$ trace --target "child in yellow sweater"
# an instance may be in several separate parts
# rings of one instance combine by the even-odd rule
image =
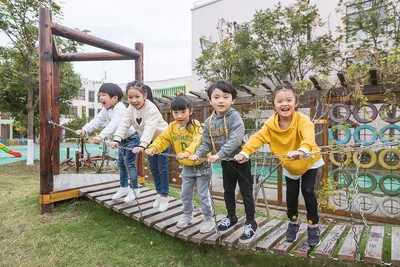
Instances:
[[[192,204],[194,186],[197,182],[197,193],[201,203],[201,211],[204,217],[203,223],[200,229],[200,233],[207,233],[213,230],[215,226],[214,222],[212,218],[213,212],[211,204],[211,200],[209,190],[209,186],[211,178],[211,166],[202,161],[193,161],[186,158],[195,152],[200,143],[202,135],[202,127],[200,123],[191,116],[193,112],[190,100],[183,96],[179,95],[171,101],[171,110],[175,121],[169,124],[168,128],[160,135],[155,139],[145,151],[145,153],[152,157],[155,153],[163,151],[172,144],[177,155],[178,161],[183,165],[181,197],[184,215],[181,220],[177,223],[177,227],[184,228],[193,223],[194,219],[192,214],[193,210],[193,202]]]
[[[286,155],[286,157],[278,159],[282,162],[283,172],[286,178],[286,191],[287,213],[290,220],[286,235],[286,240],[290,242],[295,241],[299,227],[297,220],[298,216],[298,198],[300,187],[300,176],[302,181],[301,186],[302,194],[304,198],[307,211],[308,227],[308,242],[311,247],[317,246],[320,242],[320,233],[318,225],[318,205],[314,189],[318,168],[325,164],[320,155],[310,156],[310,153],[318,152],[320,151],[315,141],[315,136],[314,125],[307,116],[294,110],[298,107],[298,97],[293,88],[287,87],[277,87],[272,96],[273,106],[276,113],[266,121],[262,129],[251,137],[243,147],[242,151],[234,157],[240,163],[245,162],[249,157],[253,153],[264,144],[269,144],[270,148],[274,155]]]

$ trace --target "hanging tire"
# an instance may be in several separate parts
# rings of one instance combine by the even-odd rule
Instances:
[[[378,138],[378,132],[375,127],[374,127],[370,125],[360,125],[354,130],[353,137],[356,142],[365,146],[367,146],[371,145],[376,142],[376,141]],[[372,138],[368,141],[363,141],[359,138],[359,134],[361,130],[368,130],[372,132],[373,134]]]
[[[329,177],[333,177],[334,178],[337,173],[338,177],[339,175],[343,175],[344,179],[344,183],[340,183],[340,179],[338,179],[338,181],[337,188],[339,189],[346,188],[350,185],[352,181],[352,177],[350,173],[349,172],[339,168],[334,170],[330,173]]]
[[[332,127],[329,130],[329,140],[333,141],[335,143],[333,144],[341,145],[346,144],[351,138],[351,133],[349,128],[345,126],[341,125],[336,125]],[[336,140],[334,137],[334,131],[338,131],[340,130],[344,130],[345,132],[345,138],[342,140]]]
[[[330,201],[334,203],[337,210],[347,210],[349,207],[348,201],[349,201],[345,193],[338,190],[339,191],[335,191],[330,197]]]
[[[395,123],[400,121],[400,112],[399,115],[396,117],[392,118],[388,116],[387,112],[390,111],[391,104],[385,103],[380,107],[379,112],[380,118],[385,121],[391,123]],[[393,104],[397,106],[397,108],[400,108],[400,102],[396,102],[396,104]]]
[[[391,170],[396,170],[400,168],[400,151],[397,149],[385,149],[381,151],[378,157],[378,161],[380,165],[386,169]],[[396,158],[397,155],[397,164],[395,165],[390,165],[386,163],[385,158],[388,153],[394,153]],[[396,162],[396,159],[395,160]]]
[[[351,114],[351,110],[349,105],[342,103],[337,103],[333,105],[332,108],[330,108],[328,112],[329,116],[330,119],[334,122],[338,123],[343,122],[349,119]],[[338,108],[344,108],[346,112],[343,118],[338,118],[334,115],[334,111]]]
[[[378,183],[379,185],[380,190],[384,193],[389,196],[396,196],[400,195],[400,176],[392,174],[388,174],[390,175],[385,175],[380,178]],[[385,181],[390,179],[391,180],[397,180],[397,182],[399,185],[399,187],[394,191],[390,190],[385,187]]]
[[[335,154],[339,154],[337,153],[331,153],[329,154],[329,158],[332,164],[336,166],[340,166],[339,167],[343,164],[344,165],[348,165],[350,163],[351,159],[351,151],[350,153],[349,151],[344,153],[345,157],[344,161],[343,162],[343,163],[340,162],[336,160],[335,155]]]
[[[397,197],[387,196],[383,198],[382,198],[379,204],[379,209],[381,213],[390,218],[400,218],[400,199]],[[385,204],[390,201],[391,203],[391,204],[387,206]],[[393,209],[394,205],[397,208],[395,209]],[[386,207],[389,207],[389,210],[386,209]],[[396,210],[398,211],[393,213],[394,210]]]
[[[371,157],[371,159],[369,163],[361,163],[359,164],[360,168],[367,169],[372,167],[376,164],[377,160],[377,156],[375,152],[369,149],[364,149],[366,150],[362,150],[362,153],[366,153],[370,155]],[[357,165],[358,164],[358,160],[359,152],[357,151],[356,150],[353,154],[353,163]]]
[[[377,186],[377,182],[376,177],[372,174],[368,172],[360,172],[356,181],[356,177],[354,175],[353,184],[355,186],[356,186],[356,182],[359,190],[359,192],[366,193],[371,193],[375,190]],[[358,178],[362,177],[361,176],[367,177],[370,179],[371,183],[371,185],[367,187],[361,187],[360,184],[357,183]]]
[[[362,204],[361,207],[365,215],[366,214],[371,214],[375,212],[378,206],[378,204],[374,196],[369,194],[364,194],[362,193],[357,196],[354,197],[353,202],[354,209],[359,212],[360,212],[360,205],[361,203]],[[371,206],[367,207],[365,205],[366,203],[370,205]],[[368,199],[368,201],[364,201],[367,199]],[[360,204],[357,202],[361,201],[360,202]]]
[[[380,141],[383,143],[391,142],[393,140],[389,139],[385,139],[384,134],[387,130],[392,129],[394,129],[398,131],[400,135],[400,127],[399,125],[391,124],[390,124],[380,129],[379,134]]]
[[[363,106],[358,106],[358,105],[353,108],[353,116],[358,122],[363,123],[369,123],[376,119],[377,115],[378,115],[378,111],[376,107],[373,103],[368,102],[367,105]],[[371,109],[372,113],[370,117],[371,118],[362,118],[359,113],[360,109],[365,108],[363,107],[368,107]]]

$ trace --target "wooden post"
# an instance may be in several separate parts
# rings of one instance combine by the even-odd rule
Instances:
[[[50,9],[40,8],[39,13],[39,89],[40,123],[40,194],[41,196],[49,194],[53,191],[53,181],[52,160],[53,144],[52,139],[53,135],[52,130],[53,127],[48,122],[52,118],[51,114],[52,102],[52,84],[53,80],[52,75],[53,67],[52,44],[51,32]],[[54,206],[51,202],[50,204],[40,204],[40,213],[50,212],[53,211]]]
[[[278,200],[277,200],[279,205],[282,205],[283,203],[283,173],[282,166],[279,166],[277,170],[277,178],[278,186],[277,190],[278,196]]]
[[[143,55],[144,50],[143,43],[135,43],[135,50],[139,52],[140,53],[140,57],[135,60],[135,80],[143,82],[144,80],[144,71],[143,67],[144,61],[144,53]],[[144,177],[144,162],[143,153],[139,153],[136,159],[136,163],[138,172],[138,176],[140,176]]]
[[[57,61],[53,61],[53,97],[52,101],[53,121],[56,123],[60,124],[60,63]],[[57,175],[60,173],[60,138],[61,140],[60,131],[60,127],[54,127],[53,130],[53,166],[54,174]]]
[[[81,153],[79,151],[75,151],[75,159],[76,169],[76,173],[79,173],[80,162],[81,158]]]

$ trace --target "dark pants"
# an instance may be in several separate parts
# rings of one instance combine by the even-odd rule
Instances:
[[[153,178],[154,183],[157,193],[161,195],[162,196],[168,196],[169,192],[169,181],[168,156],[158,155],[148,156],[148,161],[150,166],[150,170]],[[170,153],[170,147],[168,147],[165,151],[161,152],[164,153]]]
[[[287,215],[290,220],[296,220],[298,216],[298,199],[300,187],[300,179],[301,179],[301,191],[304,198],[307,212],[307,219],[310,224],[317,224],[319,220],[318,213],[318,206],[316,197],[314,189],[314,185],[316,180],[318,169],[310,169],[300,177],[301,178],[294,180],[286,176],[286,193],[287,211]]]
[[[254,223],[255,205],[253,195],[253,190],[250,161],[241,164],[234,161],[222,161],[221,163],[223,175],[224,198],[229,219],[236,215],[236,205],[235,194],[236,184],[239,183],[239,188],[243,199],[245,210],[247,223]]]

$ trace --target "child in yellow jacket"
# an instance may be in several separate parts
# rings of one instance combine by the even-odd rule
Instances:
[[[315,141],[315,136],[314,125],[307,116],[294,110],[298,107],[298,97],[293,88],[287,87],[277,87],[273,94],[273,106],[276,113],[266,121],[262,129],[251,137],[243,147],[241,152],[234,157],[240,163],[245,162],[249,157],[253,153],[264,144],[269,144],[270,148],[274,155],[286,155],[286,157],[278,159],[282,162],[283,172],[286,178],[286,191],[287,213],[290,220],[286,235],[286,239],[289,243],[295,241],[299,227],[297,220],[298,214],[298,199],[300,187],[300,177],[302,182],[301,187],[302,194],[304,198],[307,211],[308,227],[308,242],[311,247],[317,246],[320,241],[320,233],[318,225],[318,206],[314,188],[318,168],[325,164],[320,155],[316,155],[310,156],[310,153],[315,153],[320,151]]]
[[[182,95],[177,95],[171,102],[171,110],[175,121],[169,124],[168,128],[154,140],[144,152],[150,156],[163,151],[172,144],[177,156],[178,161],[183,165],[182,178],[181,201],[182,199],[184,216],[177,224],[177,227],[184,228],[193,223],[194,219],[192,214],[193,210],[193,202],[192,204],[194,186],[197,182],[197,193],[201,203],[201,211],[204,217],[203,223],[200,229],[200,233],[207,233],[213,230],[215,226],[214,222],[212,218],[213,213],[209,189],[209,185],[211,180],[211,167],[203,161],[194,162],[186,157],[193,155],[200,143],[202,135],[202,127],[200,123],[191,116],[193,112],[190,100]]]

